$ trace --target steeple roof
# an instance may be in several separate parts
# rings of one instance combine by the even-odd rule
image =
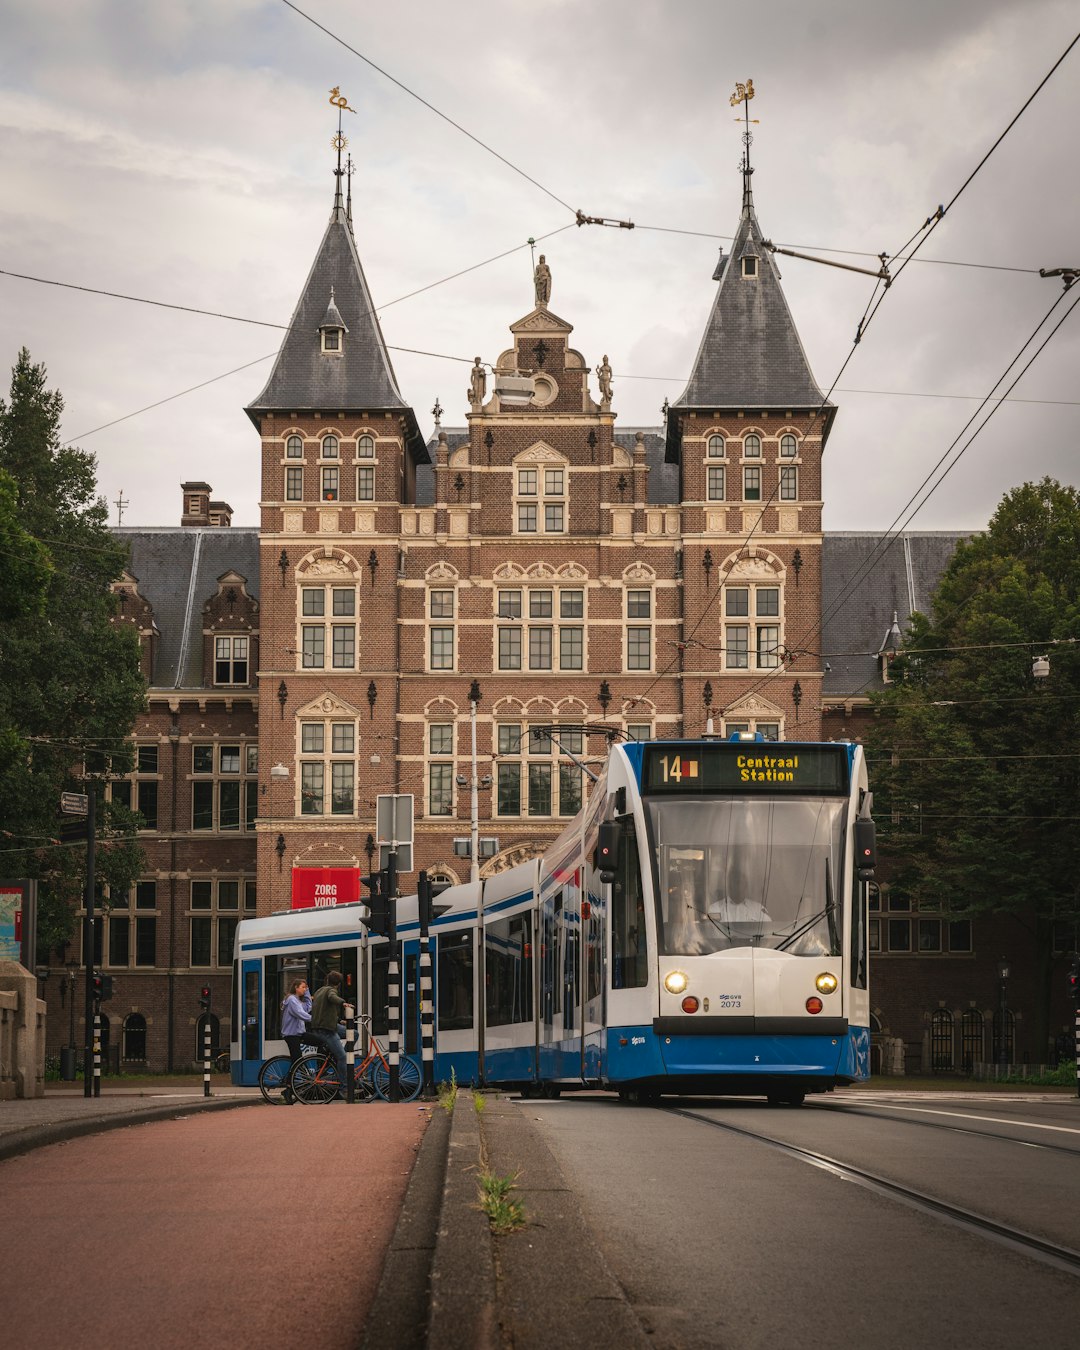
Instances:
[[[716,295],[686,389],[670,406],[671,412],[731,409],[792,410],[820,407],[824,397],[813,375],[781,287],[774,255],[761,245],[763,238],[747,183],[742,212],[733,245],[721,271]],[[669,417],[668,459],[678,459],[678,416]],[[756,258],[756,276],[744,275],[744,258]],[[829,402],[824,415],[826,433],[834,406]]]
[[[339,191],[324,235],[266,385],[245,410],[257,426],[264,412],[344,411],[400,412],[406,420],[409,446],[419,463],[428,458],[413,411],[401,395]],[[340,352],[323,353],[320,328],[339,323],[346,333]]]

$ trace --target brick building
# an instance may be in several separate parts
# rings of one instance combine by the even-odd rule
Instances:
[[[510,320],[507,346],[487,369],[478,359],[463,397],[468,424],[425,439],[392,369],[340,191],[267,385],[246,410],[261,439],[261,528],[232,528],[230,511],[203,482],[184,483],[180,528],[119,530],[132,546],[129,571],[118,585],[124,619],[140,626],[149,706],[136,725],[137,771],[110,786],[146,816],[147,876],[101,920],[100,954],[118,989],[107,1009],[115,1063],[180,1068],[195,1056],[199,987],[213,988],[216,1039],[228,1042],[231,939],[240,916],[283,908],[317,879],[355,894],[359,875],[376,866],[375,796],[411,792],[417,808],[413,866],[448,882],[468,878],[470,863],[454,845],[470,836],[473,716],[484,875],[537,853],[582,803],[582,764],[602,760],[609,737],[661,737],[751,729],[782,740],[857,736],[869,689],[882,678],[894,613],[902,629],[913,607],[924,607],[957,536],[903,535],[860,575],[877,536],[822,535],[821,461],[835,412],[815,382],[758,223],[746,174],[735,244],[713,274],[718,284],[686,390],[670,405],[664,427],[619,428],[607,355],[575,350],[572,323],[551,309],[551,272],[543,258],[529,312]],[[974,925],[886,910],[875,915],[874,1005],[884,1066],[908,1071],[990,1057],[998,946],[1011,942],[1017,968],[1012,1007],[1035,997],[1017,935],[991,920]],[[68,979],[47,981],[51,1051],[69,1038],[58,997]],[[1013,1051],[1045,1059],[1012,1019]]]

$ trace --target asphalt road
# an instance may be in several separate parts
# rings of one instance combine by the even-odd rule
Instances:
[[[45,1147],[0,1164],[2,1342],[8,1350],[41,1350],[78,1345],[90,1350],[208,1346],[253,1347],[313,1343],[345,1350],[358,1344],[428,1114],[414,1104],[357,1106],[339,1104],[319,1108],[258,1106],[139,1125]]]
[[[902,1104],[842,1104],[838,1095],[799,1110],[769,1109],[756,1100],[670,1101],[659,1109],[629,1107],[608,1099],[569,1096],[555,1102],[529,1102],[528,1109],[578,1197],[597,1244],[657,1350],[743,1350],[834,1341],[881,1350],[944,1347],[1013,1350],[1020,1343],[1051,1350],[1076,1346],[1080,1277],[784,1153],[750,1136],[759,1134],[844,1161],[1080,1251],[1080,1108],[1072,1098],[1049,1102],[909,1100]]]

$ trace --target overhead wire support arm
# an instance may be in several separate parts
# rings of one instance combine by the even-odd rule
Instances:
[[[1072,267],[1060,267],[1051,269],[1039,268],[1039,276],[1043,278],[1062,277],[1064,291],[1068,291],[1080,276],[1080,268]]]
[[[883,281],[887,289],[891,284],[892,280],[887,263],[887,253],[878,254],[882,266],[877,271],[848,264],[778,246],[769,240],[763,240],[761,245],[771,252],[789,256],[867,275]]]
[[[627,221],[611,218],[588,216],[579,209],[576,212],[576,223],[579,227],[583,225],[596,225],[624,229],[635,229],[634,221]]]

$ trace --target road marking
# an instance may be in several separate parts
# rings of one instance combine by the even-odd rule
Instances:
[[[884,1102],[874,1102],[873,1105],[882,1109],[943,1116],[977,1121],[981,1123],[998,1123],[1018,1127],[1076,1134],[1080,1134],[1080,1128],[1056,1126],[1009,1119],[981,1116],[971,1113],[957,1112],[902,1106]]]

